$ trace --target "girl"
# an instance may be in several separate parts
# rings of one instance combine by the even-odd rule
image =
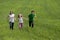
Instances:
[[[14,21],[15,17],[14,19],[15,15],[12,11],[10,11],[9,18],[10,29],[14,30],[13,29],[14,25]]]
[[[22,28],[23,24],[23,19],[22,14],[19,14],[18,16],[19,24],[19,28]]]

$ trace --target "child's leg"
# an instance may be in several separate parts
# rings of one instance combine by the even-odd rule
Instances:
[[[34,27],[34,23],[32,21],[32,29]]]
[[[21,24],[21,29],[23,27],[23,23],[19,23]]]
[[[13,22],[12,25],[12,29],[13,31],[14,24]]]
[[[29,21],[29,27],[31,27],[31,21]]]
[[[19,22],[19,28],[21,28],[21,24]]]
[[[13,23],[9,22],[10,28],[11,29],[12,24]]]

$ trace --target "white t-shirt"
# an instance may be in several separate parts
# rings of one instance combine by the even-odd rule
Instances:
[[[21,16],[19,19],[19,23],[23,23],[23,18]]]
[[[14,22],[14,16],[16,15],[12,14],[10,15],[9,16],[9,22]]]

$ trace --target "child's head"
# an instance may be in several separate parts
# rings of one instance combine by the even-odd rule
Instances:
[[[36,11],[32,10],[31,13],[34,13]]]
[[[18,18],[22,17],[22,14],[20,14],[19,13]]]
[[[13,11],[10,11],[10,15],[13,14]]]

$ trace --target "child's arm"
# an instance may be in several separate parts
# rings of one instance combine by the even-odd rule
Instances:
[[[14,14],[14,19],[16,22],[16,18]]]
[[[35,12],[35,15],[34,20],[36,21],[37,20],[37,16]]]
[[[35,12],[35,17],[37,17],[36,13]]]

